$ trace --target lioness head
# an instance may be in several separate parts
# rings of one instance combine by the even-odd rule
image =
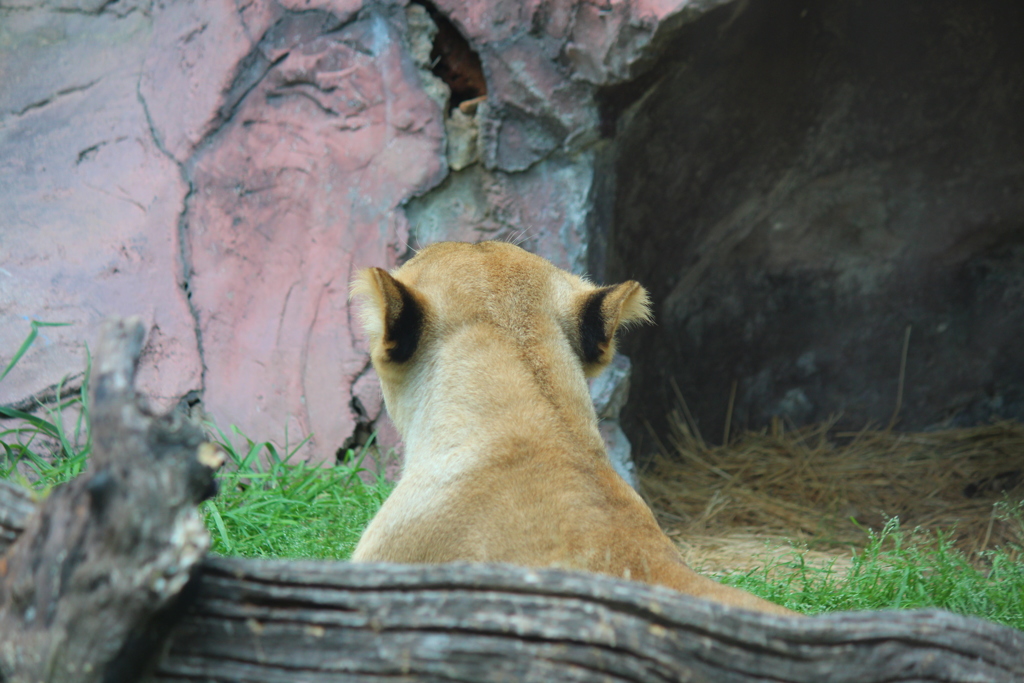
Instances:
[[[381,379],[387,405],[399,429],[403,430],[403,412],[396,404],[404,388],[435,392],[446,377],[470,385],[481,373],[495,381],[512,382],[516,367],[525,369],[546,386],[544,393],[554,402],[567,398],[560,393],[568,391],[579,401],[579,391],[586,392],[585,377],[598,375],[614,355],[616,333],[622,326],[651,319],[647,291],[635,281],[600,288],[512,244],[502,242],[446,243],[430,245],[392,273],[376,267],[360,271],[352,283],[352,295],[366,299],[361,314],[369,339],[372,362]]]

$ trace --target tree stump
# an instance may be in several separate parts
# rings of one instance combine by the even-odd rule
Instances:
[[[195,505],[212,491],[214,470],[224,459],[219,450],[204,441],[203,431],[177,414],[152,416],[132,388],[136,365],[143,346],[144,326],[136,320],[107,322],[97,350],[90,408],[93,447],[88,473],[54,489],[24,524],[21,532],[0,561],[0,681],[54,681],[71,682],[130,680],[143,662],[133,644],[160,611],[176,596],[209,546],[208,536]],[[27,500],[10,494],[10,487],[4,487],[0,500],[14,502],[0,518],[7,534],[18,529],[17,511],[25,511]]]

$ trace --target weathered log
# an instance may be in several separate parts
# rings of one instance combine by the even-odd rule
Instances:
[[[1024,634],[990,623],[937,610],[838,614],[795,620],[736,611],[658,588],[597,576],[510,567],[459,565],[424,567],[212,558],[201,563],[190,586],[191,600],[163,648],[150,681],[303,681],[401,679],[409,680],[636,681],[682,680],[753,681],[1007,681],[1024,680]]]
[[[735,610],[663,589],[595,575],[488,565],[404,566],[220,559],[205,560],[198,578],[197,596],[176,626],[150,680],[164,682],[183,680],[269,682],[405,680],[430,681],[785,681],[869,683],[887,681],[1019,681],[1024,679],[1024,633],[938,610],[832,614],[811,619],[787,618]]]
[[[6,480],[0,480],[0,557],[4,554],[7,549],[25,529],[28,519],[36,507],[29,491]]]
[[[142,350],[144,329],[138,320],[108,322],[98,346],[90,406],[93,447],[88,473],[55,489],[24,523],[24,497],[5,518],[12,529],[23,523],[24,529],[0,560],[0,681],[79,681],[126,680],[133,676],[132,667],[140,663],[137,650],[131,646],[155,616],[185,585],[192,569],[208,548],[209,538],[196,511],[196,503],[211,491],[213,472],[223,457],[212,445],[204,445],[203,431],[178,415],[152,416],[132,389],[136,363]]]
[[[88,474],[55,490],[38,508],[26,493],[0,482],[0,539],[18,537],[0,560],[0,681],[215,681],[286,682],[399,680],[446,681],[798,681],[810,683],[896,681],[1024,681],[1024,633],[938,610],[832,614],[808,620],[738,611],[660,588],[594,575],[487,565],[401,566],[211,558],[198,563],[208,541],[194,507],[209,491],[220,454],[202,445],[202,431],[175,415],[152,417],[130,389],[142,341],[141,325],[121,323],[110,328],[99,348],[92,404],[93,455]],[[192,579],[174,611],[167,609],[191,574]]]

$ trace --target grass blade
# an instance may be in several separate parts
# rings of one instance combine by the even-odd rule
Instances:
[[[45,327],[57,327],[68,326],[72,323],[55,323],[32,320],[30,323],[30,331],[28,335],[14,355],[11,360],[0,375],[0,382],[4,379],[28,350],[34,342],[38,335],[38,329]]]

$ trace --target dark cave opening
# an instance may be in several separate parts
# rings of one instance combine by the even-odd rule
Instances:
[[[437,28],[430,56],[432,73],[443,81],[450,89],[449,111],[465,103],[477,101],[487,95],[487,85],[480,57],[458,29],[437,7],[427,0],[414,0],[425,9]]]
[[[999,417],[1024,418],[1024,100],[1024,7],[1009,0],[914,2],[769,0],[727,5],[682,28],[655,66],[633,83],[606,90],[599,96],[605,134],[613,141],[600,165],[613,180],[604,182],[594,269],[608,282],[635,278],[652,290],[657,326],[635,330],[624,338],[623,349],[634,361],[634,391],[623,422],[641,460],[654,450],[647,424],[662,434],[667,413],[679,403],[671,384],[675,382],[708,441],[721,442],[730,404],[732,430],[763,427],[776,415],[795,427],[836,417],[838,428],[887,425],[903,385],[897,428],[910,430],[981,423]]]

